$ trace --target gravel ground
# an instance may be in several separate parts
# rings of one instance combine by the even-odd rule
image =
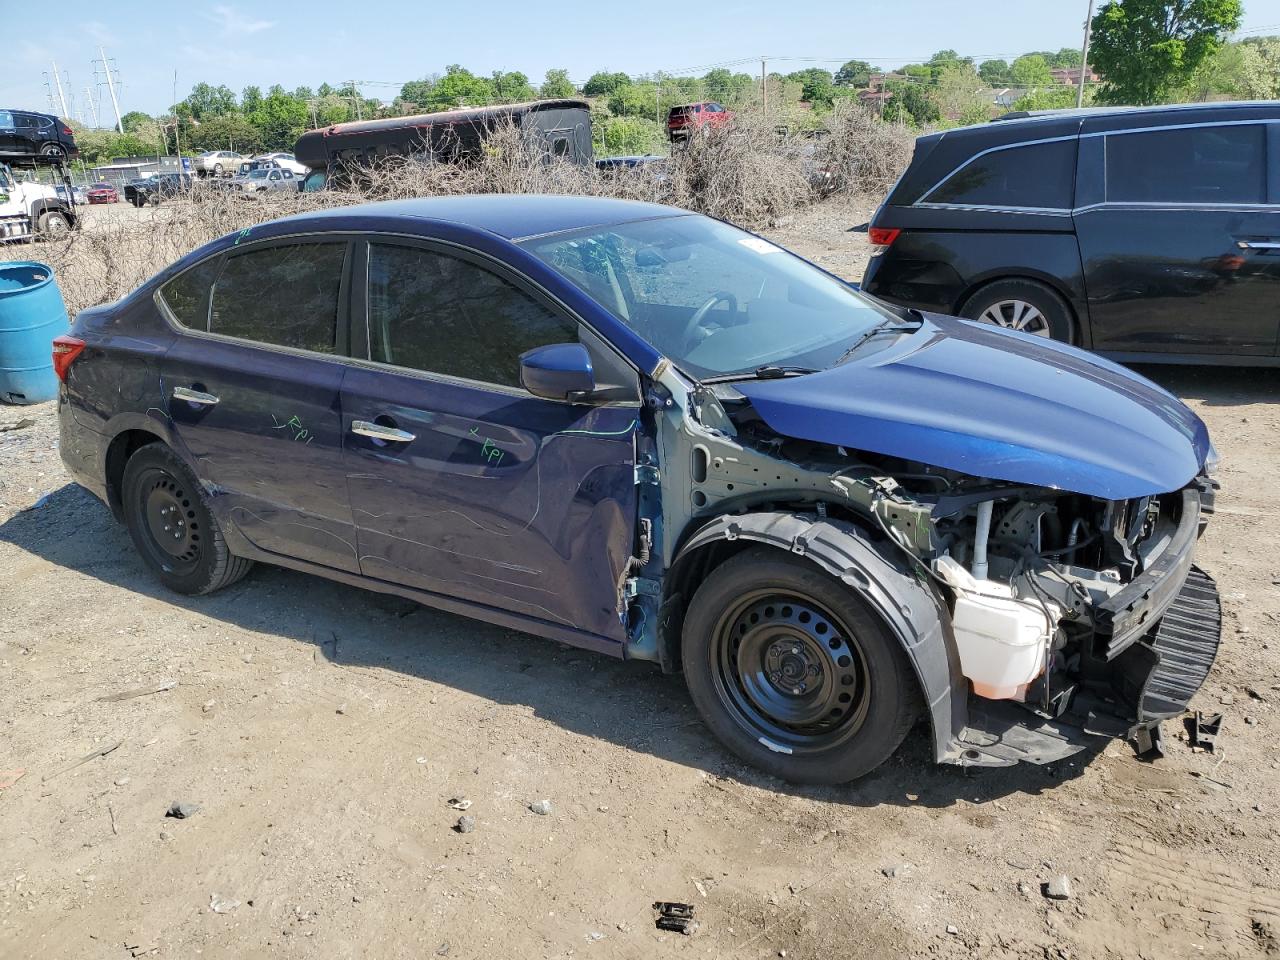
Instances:
[[[260,566],[244,582],[209,598],[175,597],[154,584],[105,507],[68,482],[57,456],[53,405],[0,408],[0,429],[32,416],[36,424],[0,436],[0,957],[57,957],[761,957],[1262,957],[1280,952],[1276,734],[1280,696],[1280,518],[1280,372],[1151,368],[1143,371],[1179,394],[1207,420],[1225,460],[1220,507],[1199,554],[1223,591],[1226,627],[1222,657],[1194,706],[1227,714],[1218,754],[1194,753],[1168,722],[1168,757],[1144,764],[1123,743],[1054,767],[972,772],[932,765],[920,730],[882,770],[846,788],[796,788],[761,776],[724,753],[697,719],[678,678],[292,572]],[[865,254],[865,204],[825,204],[771,234],[832,270],[857,279]],[[691,938],[654,929],[653,900],[693,901],[702,928]],[[1047,900],[1040,884],[1067,875],[1071,899]],[[468,799],[474,830],[459,833],[456,799]],[[200,805],[187,819],[165,817],[174,801]]]

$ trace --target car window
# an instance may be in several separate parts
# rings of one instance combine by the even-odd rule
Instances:
[[[270,344],[327,353],[335,353],[339,291],[347,244],[330,242],[280,245],[246,253],[229,258],[213,290],[209,328],[211,332]]]
[[[0,110],[0,128],[13,128],[15,124],[12,112]]]
[[[280,171],[271,171],[269,178],[270,180],[277,181],[281,179]]]
[[[1223,203],[1266,203],[1265,126],[1249,125],[1206,126],[1106,136],[1106,199],[1110,202]]]
[[[162,286],[159,292],[166,305],[179,323],[191,329],[208,330],[209,295],[213,282],[217,278],[222,260],[222,256],[214,256],[185,271]]]
[[[577,342],[577,325],[556,313],[490,270],[456,257],[421,248],[376,243],[369,246],[368,303],[371,359],[399,366],[505,386],[519,386],[519,355],[528,350],[552,343]]]
[[[34,129],[38,128],[39,124],[38,118],[29,114],[16,114],[15,116],[17,129]]]
[[[1048,209],[1070,209],[1073,202],[1077,140],[1068,140],[1031,144],[1002,149],[978,156],[951,175],[948,179],[925,196],[924,202],[988,206]]]

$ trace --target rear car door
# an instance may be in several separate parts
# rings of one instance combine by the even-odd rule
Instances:
[[[359,570],[342,460],[340,392],[347,346],[346,264],[351,244],[344,238],[276,240],[237,250],[195,266],[162,287],[160,294],[180,332],[161,362],[163,403],[188,462],[213,498],[218,516],[259,549],[351,572]]]
[[[367,363],[353,363],[342,388],[343,438],[363,575],[509,611],[619,641],[625,638],[618,595],[633,547],[636,512],[634,443],[639,414],[638,401],[588,406],[537,398],[519,387],[518,356],[527,349],[586,338],[575,321],[532,288],[488,260],[457,249],[375,239],[367,248],[367,267],[355,271],[368,285],[354,299],[367,309]]]
[[[1280,202],[1268,175],[1268,153],[1275,155],[1276,126],[1260,122],[1231,122],[1129,130],[1087,131],[1081,140],[1079,207],[1073,212],[1084,267],[1093,349],[1120,354],[1157,353],[1244,356],[1266,356],[1275,353],[1280,325]]]
[[[0,110],[0,153],[10,154],[27,151],[18,151],[18,145],[15,115],[12,111]]]

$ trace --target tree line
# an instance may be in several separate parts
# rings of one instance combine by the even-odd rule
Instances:
[[[225,85],[196,84],[188,95],[159,118],[136,111],[123,116],[124,132],[78,129],[76,134],[86,161],[96,162],[115,156],[230,149],[245,153],[290,148],[304,130],[353,120],[540,99],[583,97],[591,102],[597,149],[613,154],[659,151],[665,141],[664,120],[671,106],[712,99],[734,110],[758,108],[766,99],[771,113],[789,122],[818,122],[822,114],[844,100],[870,99],[885,120],[921,127],[986,121],[1006,105],[994,103],[993,91],[1008,87],[1019,91],[1014,109],[1048,109],[1075,105],[1075,86],[1055,81],[1052,70],[1081,68],[1081,50],[1066,48],[1029,52],[1010,61],[990,59],[979,62],[946,48],[925,61],[885,71],[864,60],[849,60],[834,71],[813,67],[764,77],[717,67],[700,76],[641,75],[601,69],[577,86],[563,69],[548,69],[539,85],[519,71],[495,71],[486,77],[458,65],[404,84],[390,104],[370,98],[351,85],[286,88],[246,86],[239,95]],[[1280,37],[1261,37],[1229,42],[1243,15],[1241,0],[1106,0],[1092,22],[1091,66],[1103,80],[1086,88],[1086,101],[1139,104],[1217,98],[1280,98]]]

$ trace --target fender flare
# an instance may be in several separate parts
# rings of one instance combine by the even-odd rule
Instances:
[[[702,527],[679,550],[666,579],[669,584],[679,584],[692,559],[701,549],[718,542],[743,540],[773,547],[810,560],[857,593],[877,612],[903,647],[918,680],[932,728],[935,761],[954,760],[957,753],[956,742],[968,721],[968,683],[960,672],[959,658],[946,605],[931,583],[922,582],[904,560],[883,554],[856,524],[784,511],[721,516]]]
[[[72,211],[63,201],[46,197],[42,197],[32,202],[30,215],[32,220],[33,229],[40,216],[47,212],[58,212],[64,215],[73,227],[77,219]]]

